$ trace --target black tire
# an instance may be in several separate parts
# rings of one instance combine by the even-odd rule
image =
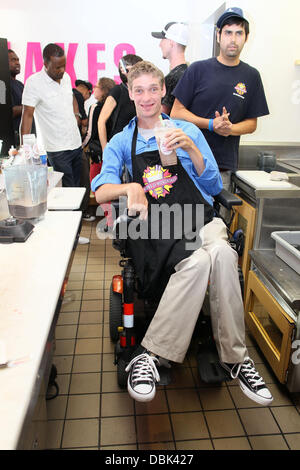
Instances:
[[[120,358],[118,361],[117,366],[117,379],[119,387],[123,389],[127,387],[127,384],[128,374],[125,370],[126,366],[127,366],[127,362]]]
[[[113,291],[112,284],[110,287],[110,294],[109,315],[109,319],[110,337],[113,342],[118,342],[119,336],[118,327],[122,326],[122,295]]]

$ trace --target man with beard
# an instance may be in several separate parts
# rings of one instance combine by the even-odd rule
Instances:
[[[187,70],[173,92],[176,98],[171,113],[171,118],[182,119],[192,122],[201,129],[217,161],[225,190],[230,188],[231,172],[237,170],[240,136],[255,132],[257,125],[257,118],[269,114],[268,108],[260,75],[256,69],[241,61],[240,56],[249,34],[249,24],[240,8],[233,7],[225,11],[217,22],[217,38],[220,48],[219,56],[205,60],[194,62]]]

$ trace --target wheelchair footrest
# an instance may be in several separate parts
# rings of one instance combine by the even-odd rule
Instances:
[[[160,376],[160,380],[158,384],[158,385],[165,386],[169,385],[171,382],[171,370],[172,369],[161,366],[157,368],[157,369]]]
[[[216,348],[214,344],[201,344],[198,351],[197,355],[197,359],[198,369],[201,379],[206,383],[219,383],[224,381],[228,381],[232,380],[231,378],[225,369],[223,369],[219,362],[218,354]]]

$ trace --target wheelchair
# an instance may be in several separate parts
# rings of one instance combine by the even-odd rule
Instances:
[[[119,264],[122,269],[121,274],[114,275],[110,286],[109,307],[109,327],[110,337],[115,346],[115,363],[117,367],[117,380],[120,388],[125,388],[127,384],[127,374],[125,370],[127,365],[133,357],[141,352],[141,347],[137,346],[141,341],[158,305],[160,298],[148,299],[141,294],[140,284],[135,272],[134,263],[127,246],[127,240],[118,238],[118,223],[119,217],[115,222],[115,237],[112,242],[114,248],[120,252],[121,259]],[[200,378],[207,383],[220,383],[231,379],[225,370],[219,365],[218,354],[214,341],[211,326],[208,303],[208,292],[194,330],[196,332],[198,345],[197,362]],[[229,242],[237,252],[238,256],[242,256],[244,245],[244,235],[241,229],[232,234],[229,229],[235,213],[233,208],[242,204],[242,200],[229,192],[223,189],[220,194],[214,197],[214,206],[215,216],[221,217],[227,227]],[[170,371],[167,367],[159,366],[160,385],[167,385],[171,382]],[[227,224],[220,214],[221,205],[231,212],[231,219]],[[118,201],[112,201],[112,206],[118,216],[120,208]],[[242,271],[239,266],[239,276],[242,294],[244,289]],[[133,218],[123,214],[123,221],[129,223]],[[112,227],[106,226],[106,232]]]

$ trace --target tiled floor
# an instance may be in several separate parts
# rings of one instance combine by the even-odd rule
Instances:
[[[291,395],[279,384],[252,340],[247,335],[247,343],[250,354],[273,394],[274,400],[271,407],[262,407],[249,400],[240,390],[235,380],[215,387],[205,385],[199,378],[194,353],[190,350],[184,364],[173,367],[173,381],[168,387],[159,387],[155,400],[149,404],[135,403],[128,395],[126,390],[119,389],[116,378],[116,367],[113,363],[113,349],[108,330],[108,308],[109,288],[112,275],[119,272],[119,253],[112,248],[110,240],[99,240],[96,235],[96,224],[99,219],[92,223],[84,223],[81,234],[90,237],[91,244],[77,246],[66,294],[66,301],[63,306],[56,329],[56,349],[54,362],[58,370],[59,397],[47,402],[48,414],[48,449],[121,449],[128,450],[155,449],[159,450],[222,449],[300,450],[300,394]]]

